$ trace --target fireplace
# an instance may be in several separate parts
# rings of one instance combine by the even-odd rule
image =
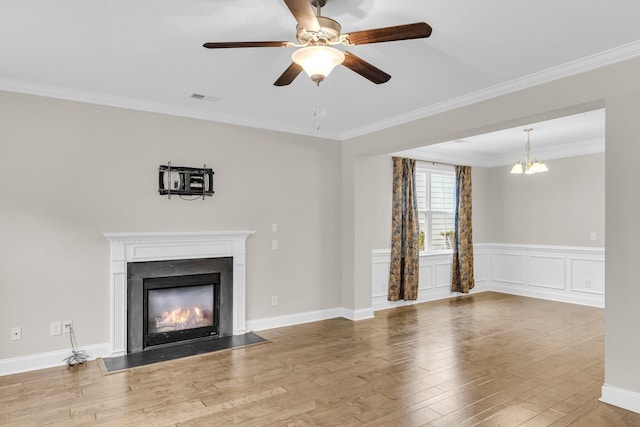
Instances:
[[[145,292],[174,287],[170,282],[189,280],[184,278],[203,275],[219,274],[219,291],[213,289],[214,307],[212,318],[205,337],[200,336],[195,339],[246,334],[245,288],[246,240],[255,231],[208,231],[202,232],[137,233],[104,233],[110,244],[111,273],[110,278],[110,356],[114,357],[167,345],[163,343],[155,344],[156,334],[150,343],[144,335],[161,333],[174,332],[179,336],[186,334],[178,331],[159,331],[148,325],[149,309],[144,301]],[[185,287],[206,285],[208,283],[191,283]],[[193,340],[193,337],[187,337],[186,341]]]
[[[220,273],[155,278],[143,280],[143,348],[188,340],[215,337],[219,336],[219,311]]]
[[[127,263],[127,353],[138,352],[158,346],[193,340],[211,339],[232,335],[233,277],[233,258],[229,257],[207,258]]]

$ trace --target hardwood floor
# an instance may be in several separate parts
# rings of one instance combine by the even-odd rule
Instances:
[[[73,426],[95,425],[222,426],[254,425],[261,426],[490,426],[640,426],[640,415],[598,401],[603,380],[604,312],[600,309],[488,292],[479,294],[377,312],[374,319],[355,322],[337,319],[259,332],[269,343],[166,362],[104,376],[97,361],[71,369],[62,367],[0,377],[0,426],[56,425]]]

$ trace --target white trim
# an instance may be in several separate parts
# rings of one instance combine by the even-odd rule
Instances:
[[[438,283],[437,279],[438,267],[446,266],[450,270],[452,251],[430,253],[426,252],[420,253],[420,274],[418,294],[418,299],[414,301],[387,301],[387,286],[390,257],[390,249],[374,249],[372,253],[372,306],[374,311],[412,305],[424,302],[444,299],[462,295],[451,292],[449,284]],[[476,287],[469,292],[473,294],[489,290],[486,279],[476,278]],[[484,253],[478,248],[479,257]]]
[[[297,313],[286,315],[250,320],[247,321],[247,329],[253,331],[257,331],[296,325],[341,317],[349,320],[356,321],[372,318],[374,317],[374,311],[372,307],[356,310],[349,309],[343,307],[306,312]]]
[[[530,251],[535,251],[565,253],[592,255],[604,255],[604,248],[600,247],[567,246],[555,245],[514,244],[498,243],[481,243],[479,244],[474,244],[474,249],[479,248],[490,251],[499,250],[515,251],[519,250]]]
[[[110,331],[111,357],[126,354],[127,349],[126,316],[127,306],[126,281],[127,262],[224,257],[233,257],[233,335],[246,333],[246,238],[256,232],[248,230],[235,231],[175,232],[131,233],[103,233],[110,243],[110,261],[111,265],[110,284]]]
[[[299,313],[252,320],[247,320],[246,325],[247,330],[256,331],[290,326],[342,317],[354,321],[368,319],[374,317],[373,307],[355,310],[344,308],[336,308]],[[50,352],[0,360],[0,376],[66,365],[64,359],[70,355],[70,350],[59,350]],[[92,360],[102,357],[109,357],[114,355],[111,349],[111,342],[83,347],[79,348],[85,350]]]
[[[71,355],[71,349],[66,349],[12,358],[0,359],[0,376],[60,366],[66,365],[65,359]],[[90,360],[102,357],[107,357],[110,353],[110,343],[103,343],[89,346],[80,347],[79,350],[85,350]]]
[[[522,156],[522,152],[520,148],[514,151],[504,152],[497,154],[491,154],[479,152],[465,151],[435,151],[441,149],[438,147],[427,146],[399,152],[403,155],[413,158],[421,162],[440,162],[456,164],[462,164],[477,167],[489,168],[513,165],[514,160]],[[548,160],[603,153],[606,151],[605,138],[596,138],[586,141],[580,142],[554,147],[536,147],[535,153],[537,158]]]
[[[570,62],[535,73],[470,93],[387,119],[378,121],[374,124],[363,126],[341,134],[342,140],[346,140],[439,114],[536,86],[627,60],[640,56],[640,41],[635,41],[624,45],[620,46]]]
[[[82,90],[42,83],[30,82],[16,79],[0,78],[0,90],[65,100],[101,105],[132,110],[164,114],[180,117],[190,118],[239,126],[277,131],[308,136],[325,138],[337,141],[341,140],[340,134],[312,129],[298,128],[289,125],[256,119],[251,119],[241,116],[206,110],[197,107],[193,108],[132,98]]]
[[[342,308],[333,308],[331,309],[319,310],[265,318],[250,320],[247,321],[247,329],[251,331],[257,331],[296,325],[335,318],[342,317]]]
[[[493,291],[517,295],[604,308],[604,248],[588,247],[485,243],[474,245],[476,286],[470,293]],[[390,249],[377,249],[372,251],[371,267],[372,305],[375,310],[384,309],[447,298],[458,295],[449,291],[449,286],[438,279],[438,271],[443,272],[443,266],[451,265],[451,253],[439,254],[420,253],[420,280],[417,301],[406,301],[393,302],[387,301],[387,287],[390,258]],[[550,273],[548,284],[543,280],[539,281],[532,277],[530,263],[532,259],[542,259],[557,260],[562,263],[562,268]],[[592,290],[574,287],[575,282],[587,278],[600,287]],[[582,264],[573,264],[580,260]],[[506,273],[506,277],[501,276]]]
[[[343,141],[445,112],[470,105],[518,91],[634,58],[640,56],[640,41],[636,41],[535,73],[422,108],[339,133],[296,128],[290,125],[261,120],[252,120],[244,117],[199,109],[147,101],[74,89],[58,86],[6,78],[0,78],[0,89],[7,91],[116,107],[134,110],[145,111],[249,127],[324,138],[339,141]]]
[[[356,321],[374,318],[374,312],[373,307],[362,309],[354,310],[342,307],[341,310],[341,317],[349,320]]]
[[[464,296],[466,294],[455,293],[450,291],[449,288],[440,288],[435,291],[429,292],[418,292],[418,299],[414,301],[388,301],[385,294],[384,298],[377,297],[375,300],[373,311],[392,309],[393,308],[408,306],[421,303],[446,299],[456,297]],[[483,292],[488,291],[484,286],[476,284],[474,288],[470,290],[469,295],[471,295]]]
[[[636,413],[640,413],[640,393],[612,386],[605,383],[601,388],[602,395],[599,400],[605,403],[613,405]]]
[[[604,301],[602,297],[598,295],[584,294],[564,294],[552,292],[553,289],[546,290],[543,288],[532,289],[518,284],[518,287],[512,286],[506,283],[493,283],[490,290],[493,291],[508,294],[535,298],[566,303],[575,304],[603,308],[604,306]]]

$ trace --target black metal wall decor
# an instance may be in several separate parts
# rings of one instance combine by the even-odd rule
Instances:
[[[213,177],[214,171],[210,168],[206,168],[206,164],[201,168],[173,166],[168,161],[168,165],[159,165],[159,195],[167,195],[170,200],[171,195],[186,196],[201,196],[203,200],[208,196],[212,196],[214,192],[213,187]]]

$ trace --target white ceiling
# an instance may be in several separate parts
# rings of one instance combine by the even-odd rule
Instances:
[[[530,133],[530,147],[532,156],[540,160],[546,160],[605,152],[605,109],[601,109],[545,121],[532,123],[522,126],[451,141],[396,153],[394,155],[429,161],[485,167],[493,167],[511,165],[524,156],[527,134],[524,129],[533,129]]]
[[[430,0],[330,0],[322,13],[339,21],[346,32],[424,21],[434,27],[431,38],[356,46],[345,48],[393,76],[387,84],[375,85],[342,66],[336,69],[320,87],[321,126],[319,131],[312,115],[316,88],[303,73],[288,87],[273,87],[273,83],[290,63],[291,48],[204,49],[202,43],[212,41],[295,40],[295,21],[282,0],[0,0],[0,89],[104,104],[343,140],[469,103],[640,55],[640,3],[636,0],[539,0],[535,1],[491,0],[480,1]],[[545,138],[536,130],[532,135],[534,150]],[[212,98],[199,101],[189,97],[195,92]],[[524,146],[524,132],[518,138]]]

